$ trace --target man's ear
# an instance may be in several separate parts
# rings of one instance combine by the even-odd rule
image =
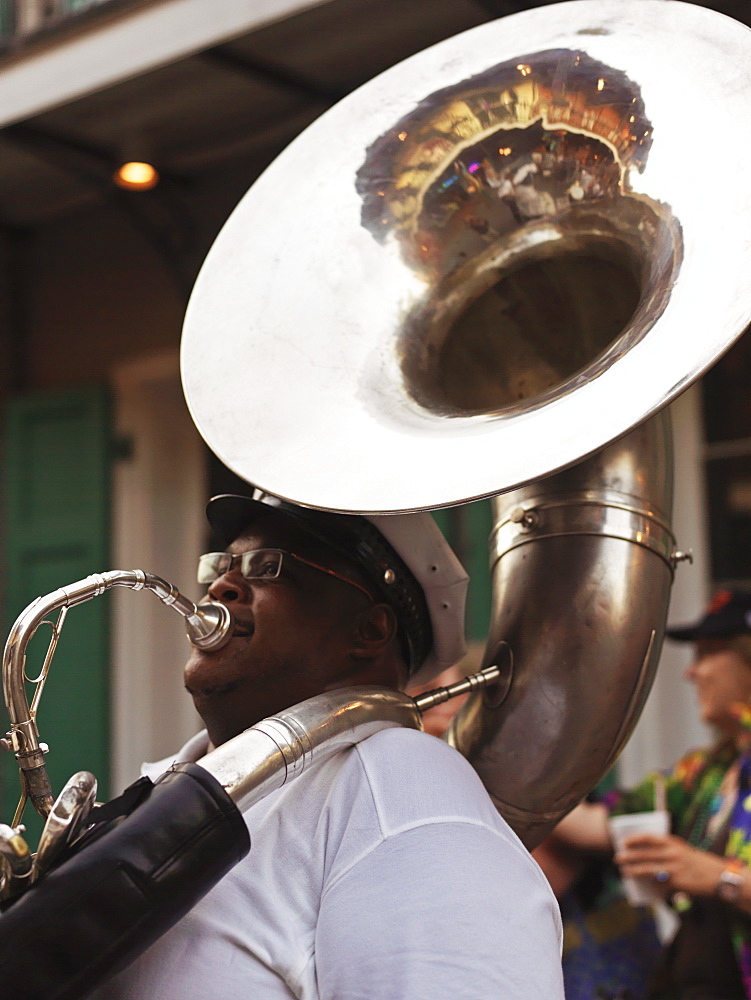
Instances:
[[[385,603],[373,605],[358,613],[354,623],[353,636],[354,642],[353,655],[363,657],[371,657],[380,654],[392,643],[397,633],[398,623],[393,609]]]

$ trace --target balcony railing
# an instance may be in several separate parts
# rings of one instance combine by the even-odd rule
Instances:
[[[0,50],[14,49],[33,39],[73,26],[84,15],[93,14],[106,8],[122,7],[128,5],[128,0],[0,0]]]

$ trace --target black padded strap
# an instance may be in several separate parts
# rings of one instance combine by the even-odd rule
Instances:
[[[0,918],[0,978],[3,994],[18,1000],[78,1000],[112,974],[129,964],[173,925],[249,851],[251,841],[241,814],[220,784],[198,764],[180,764],[148,787],[141,781],[129,800],[136,805],[127,816],[113,806],[105,831],[86,844],[21,897]]]

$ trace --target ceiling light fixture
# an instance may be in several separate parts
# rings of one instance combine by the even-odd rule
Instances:
[[[114,182],[120,187],[127,190],[142,191],[149,190],[155,187],[159,181],[159,173],[151,163],[140,160],[130,160],[122,163],[113,176]]]

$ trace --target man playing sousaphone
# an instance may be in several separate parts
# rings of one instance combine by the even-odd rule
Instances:
[[[497,812],[471,766],[442,740],[398,727],[382,731],[278,789],[244,812],[252,843],[250,854],[180,921],[130,967],[99,988],[96,997],[222,1000],[234,996],[327,998],[562,997],[559,920],[556,903],[540,869]],[[321,692],[363,683],[399,687],[427,680],[461,656],[466,575],[429,514],[370,518],[305,510],[255,491],[254,497],[222,496],[210,501],[207,515],[225,551],[201,557],[198,573],[212,600],[226,604],[235,619],[233,638],[218,652],[191,651],[184,681],[207,728],[170,759],[144,768],[154,777],[175,761],[195,760],[265,717]]]

